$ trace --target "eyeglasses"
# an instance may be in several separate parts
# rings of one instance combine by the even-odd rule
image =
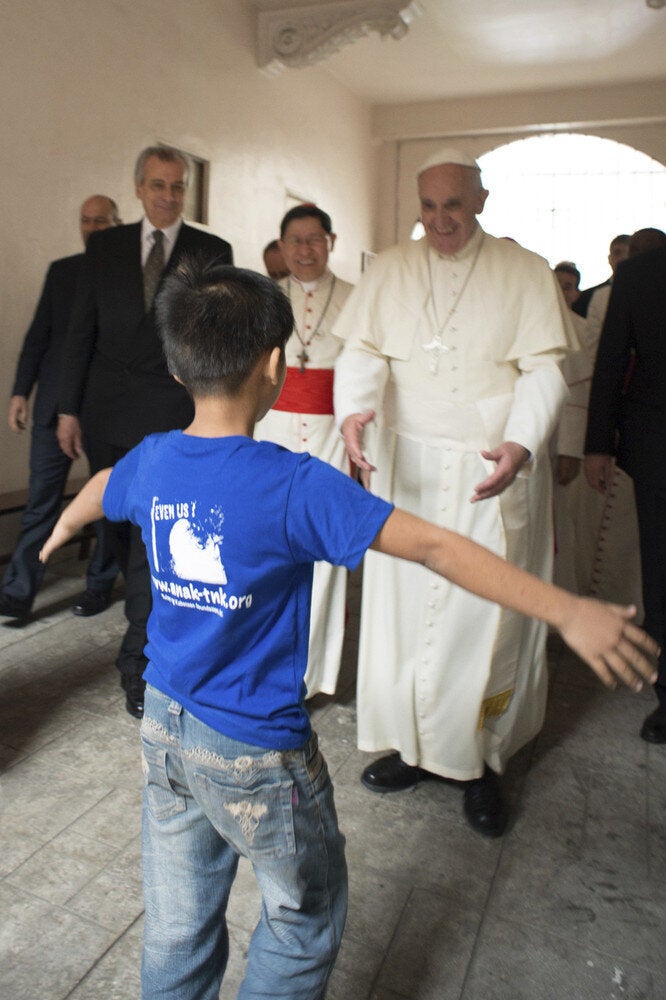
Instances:
[[[283,241],[287,246],[295,248],[303,246],[314,247],[319,247],[328,244],[328,236],[324,235],[314,235],[303,238],[295,236],[288,237]]]

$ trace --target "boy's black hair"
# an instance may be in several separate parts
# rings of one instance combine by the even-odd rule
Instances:
[[[330,216],[324,211],[313,204],[305,203],[297,206],[288,211],[283,218],[280,225],[280,238],[284,241],[286,230],[290,222],[306,218],[315,218],[319,220],[324,231],[330,236],[332,232],[332,222]]]
[[[236,394],[262,355],[276,347],[283,348],[295,325],[289,301],[273,280],[256,272],[221,263],[219,259],[198,255],[183,257],[175,270],[168,275],[156,300],[158,327],[170,373],[176,375],[193,396],[207,396],[221,392],[228,395]]]

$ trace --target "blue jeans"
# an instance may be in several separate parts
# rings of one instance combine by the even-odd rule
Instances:
[[[142,969],[142,1000],[217,1000],[228,957],[226,909],[240,855],[250,859],[262,893],[262,912],[250,944],[246,973],[237,1000],[321,1000],[340,945],[347,910],[347,876],[343,838],[338,828],[332,785],[315,735],[299,750],[274,751],[234,741],[197,720],[179,704],[148,685],[141,729],[144,773],[143,870],[146,913]]]

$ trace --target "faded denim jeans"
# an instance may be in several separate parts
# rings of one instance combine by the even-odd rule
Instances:
[[[150,1000],[217,1000],[228,957],[228,936],[225,914],[240,855],[250,859],[262,893],[262,913],[250,943],[246,973],[237,1000],[321,1000],[339,948],[347,909],[347,878],[343,836],[339,832],[331,782],[314,733],[300,750],[273,751],[229,739],[193,717],[181,705],[149,686],[145,696],[145,712],[141,728],[144,773],[143,870],[146,913],[142,968],[142,998]]]

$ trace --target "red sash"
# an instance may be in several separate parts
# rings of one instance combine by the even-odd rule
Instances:
[[[275,410],[306,414],[333,415],[333,381],[334,373],[333,369],[307,369],[303,371],[296,367],[288,367],[285,382],[280,395],[273,407]]]

